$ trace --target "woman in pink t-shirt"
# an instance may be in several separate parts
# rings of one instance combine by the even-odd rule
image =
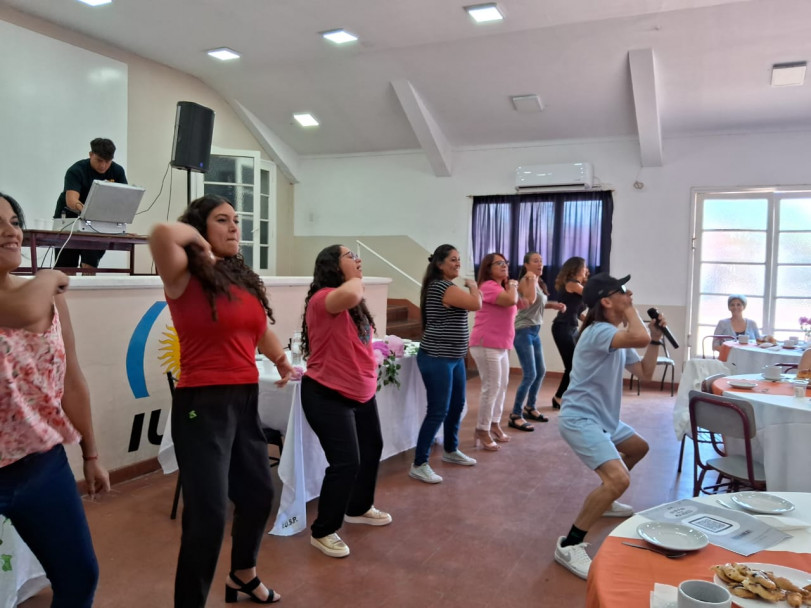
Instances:
[[[518,309],[534,303],[536,295],[537,277],[533,272],[527,272],[520,281],[509,279],[508,261],[499,253],[490,253],[485,256],[480,264],[477,282],[482,295],[482,307],[476,314],[470,341],[470,351],[481,377],[481,392],[478,419],[474,437],[474,446],[480,442],[486,450],[495,451],[501,447],[492,441],[508,442],[509,438],[499,426],[509,378],[509,350],[512,346],[515,331],[514,320]]]
[[[329,464],[321,488],[317,516],[311,527],[311,544],[328,556],[339,558],[349,555],[349,548],[337,534],[343,522],[381,526],[392,522],[390,515],[373,507],[378,468],[383,444],[375,396],[377,385],[377,365],[372,348],[374,324],[363,297],[361,259],[343,245],[332,245],[319,252],[316,260],[313,279],[306,297],[301,348],[308,365],[301,384],[302,407],[307,420],[318,438]]]

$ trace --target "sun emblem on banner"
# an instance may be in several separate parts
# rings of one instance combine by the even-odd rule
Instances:
[[[167,325],[165,331],[161,334],[163,338],[159,340],[160,346],[159,350],[161,354],[158,357],[165,372],[171,372],[175,379],[179,379],[181,371],[180,366],[180,348],[179,339],[176,331],[173,326]]]

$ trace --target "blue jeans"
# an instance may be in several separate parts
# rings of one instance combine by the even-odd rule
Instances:
[[[545,375],[545,367],[541,342],[539,337],[540,325],[516,329],[513,344],[521,365],[523,376],[516,392],[516,397],[512,414],[521,416],[523,403],[525,399],[527,408],[534,409],[539,389]]]
[[[452,452],[458,449],[458,433],[461,417],[466,401],[466,375],[464,358],[434,357],[420,350],[417,356],[417,363],[426,388],[427,400],[427,412],[419,432],[415,453],[414,466],[420,466],[428,461],[431,446],[440,426],[444,424],[444,448],[446,452]]]
[[[41,563],[52,586],[53,594],[51,608],[91,608],[98,579],[98,567],[83,506],[62,445],[58,445],[47,452],[32,454],[0,469],[0,514],[9,518],[20,536]]]

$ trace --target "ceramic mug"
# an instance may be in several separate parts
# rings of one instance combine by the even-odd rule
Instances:
[[[730,608],[732,603],[731,595],[727,589],[705,580],[686,580],[678,585],[677,608]]]
[[[739,335],[737,338],[739,344],[745,345],[749,343],[749,336],[744,334],[745,335]]]
[[[789,337],[787,341],[788,341],[789,345],[793,346],[797,346],[799,339],[797,336],[792,336],[790,337]]]
[[[782,379],[782,368],[778,366],[774,365],[766,366],[762,369],[762,374],[766,379],[773,380],[778,380]]]

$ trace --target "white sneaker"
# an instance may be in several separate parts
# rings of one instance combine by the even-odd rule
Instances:
[[[634,515],[634,510],[631,506],[615,501],[614,501],[609,509],[602,514],[603,517],[608,517],[625,518]]]
[[[415,479],[422,481],[426,483],[435,484],[442,482],[443,478],[435,473],[427,462],[417,466],[412,465],[408,475]]]
[[[347,556],[351,553],[348,547],[336,533],[333,533],[321,538],[311,537],[311,545],[317,548],[330,557],[334,557],[338,558]]]
[[[465,466],[472,466],[478,463],[475,459],[470,457],[458,450],[451,452],[443,452],[442,461]]]
[[[359,516],[344,516],[344,521],[350,523],[371,525],[374,526],[382,526],[390,524],[393,521],[391,515],[372,506],[367,512]]]
[[[575,545],[562,547],[561,544],[565,537],[561,536],[558,540],[555,551],[554,557],[555,561],[577,576],[583,579],[587,579],[589,570],[591,563],[591,559],[588,555],[585,549],[590,544],[585,542]]]

